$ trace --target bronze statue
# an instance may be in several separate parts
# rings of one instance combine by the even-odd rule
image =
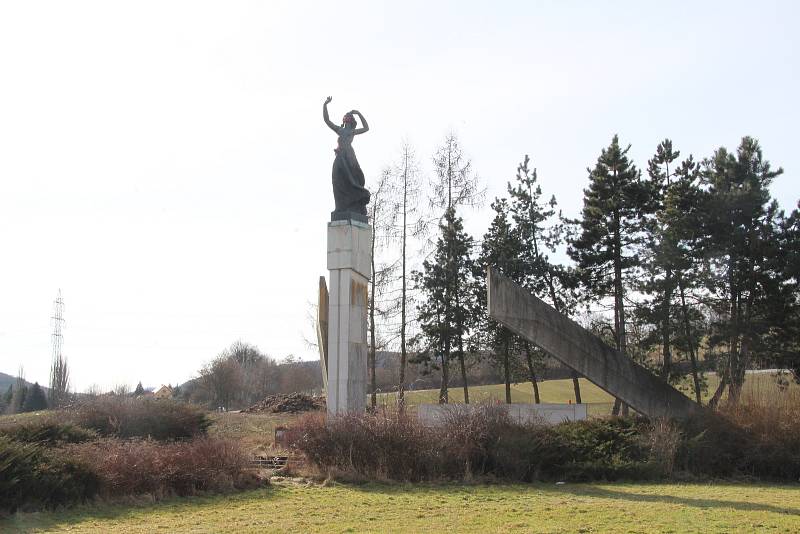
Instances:
[[[365,179],[352,146],[353,137],[368,131],[369,127],[363,115],[357,110],[352,110],[344,115],[341,126],[337,126],[330,120],[327,107],[333,97],[328,96],[323,105],[323,118],[325,122],[338,136],[338,140],[332,170],[332,181],[335,204],[335,210],[331,215],[331,221],[352,219],[367,223],[367,213],[366,206],[370,199],[370,193],[365,187]],[[363,127],[357,128],[356,115],[360,120]]]

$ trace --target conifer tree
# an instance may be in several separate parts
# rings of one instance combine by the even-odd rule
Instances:
[[[427,364],[441,369],[441,379],[439,403],[449,402],[449,369],[452,352],[456,350],[464,382],[465,401],[469,401],[464,354],[464,340],[473,316],[474,305],[471,298],[472,274],[475,270],[471,256],[474,240],[463,230],[463,220],[455,215],[455,209],[447,209],[440,227],[440,236],[436,243],[432,258],[424,261],[422,271],[415,273],[416,283],[425,297],[418,307],[418,316],[422,332],[427,340],[427,349],[420,353],[414,362]]]
[[[526,155],[522,163],[518,166],[515,184],[508,183],[510,206],[510,212],[514,221],[519,243],[521,262],[519,266],[521,284],[542,299],[549,302],[555,310],[568,316],[574,312],[577,302],[575,291],[577,280],[574,271],[563,266],[550,261],[549,254],[555,253],[558,247],[565,243],[566,231],[566,222],[556,210],[557,204],[555,197],[545,200],[538,179],[537,171],[529,166],[530,158]],[[535,402],[539,402],[538,388],[535,373],[536,362],[543,360],[543,352],[530,346],[528,342],[523,342],[529,376],[534,388]],[[576,402],[581,403],[580,387],[577,374],[573,369],[572,374],[573,386]]]
[[[46,397],[44,392],[37,381],[33,386],[31,386],[25,398],[22,410],[24,412],[38,411],[47,409],[48,406]]]
[[[617,349],[627,355],[625,291],[625,274],[639,266],[638,250],[643,241],[645,226],[644,216],[650,204],[648,186],[642,182],[640,172],[627,156],[630,146],[622,149],[616,134],[608,148],[603,149],[594,168],[589,170],[589,187],[584,190],[584,205],[580,222],[580,235],[572,241],[569,251],[582,273],[583,281],[597,298],[612,296],[614,303],[614,330]],[[619,414],[620,402],[618,398],[614,407],[614,414]],[[628,411],[625,405],[623,413]]]
[[[700,278],[703,254],[701,247],[702,232],[700,228],[704,203],[704,192],[699,188],[700,168],[691,155],[676,168],[673,179],[666,191],[663,199],[662,218],[665,230],[665,241],[667,245],[674,280],[673,291],[677,291],[675,340],[673,344],[689,356],[690,366],[696,402],[701,405],[704,380],[698,365],[700,341],[705,335],[704,329],[698,326],[704,323],[704,316],[696,307],[690,306],[689,297],[701,288]]]
[[[774,170],[764,158],[758,140],[744,136],[735,155],[720,147],[703,165],[703,180],[707,190],[707,201],[703,209],[704,247],[711,257],[705,288],[711,296],[716,318],[709,344],[724,351],[720,386],[712,398],[713,404],[718,401],[725,387],[729,388],[729,402],[738,402],[747,367],[756,357],[766,361],[775,355],[775,338],[769,332],[781,329],[791,307],[792,295],[785,261],[786,253],[780,249],[779,229],[783,223],[783,214],[770,196],[769,187],[773,180],[783,172],[781,168]]]
[[[498,198],[490,205],[495,215],[482,241],[479,262],[481,273],[485,273],[488,266],[520,284],[525,282],[523,247],[519,232],[513,226],[510,218],[508,201],[504,198]],[[478,293],[484,313],[479,330],[483,335],[483,345],[488,347],[501,368],[504,377],[506,403],[511,403],[511,382],[514,369],[519,366],[513,361],[522,342],[515,334],[489,317],[487,312],[485,279],[482,275]],[[532,383],[536,395],[538,388],[534,375]]]
[[[133,394],[136,397],[140,396],[144,394],[144,389],[142,384],[139,380]]]
[[[645,282],[642,286],[643,292],[653,296],[653,301],[645,303],[642,308],[648,321],[656,325],[655,333],[658,335],[661,347],[662,361],[661,372],[665,380],[669,380],[672,365],[671,338],[674,329],[673,322],[672,303],[675,286],[674,274],[676,257],[675,233],[671,231],[666,215],[665,199],[671,187],[675,168],[669,167],[680,155],[679,151],[673,149],[672,141],[666,138],[657,146],[655,155],[648,161],[648,171],[652,205],[649,214],[648,240],[643,263],[646,274]]]

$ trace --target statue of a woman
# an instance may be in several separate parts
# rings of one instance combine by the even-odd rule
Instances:
[[[333,99],[329,96],[325,101],[323,107],[323,118],[325,122],[338,136],[338,141],[332,171],[332,181],[335,204],[335,210],[332,214],[332,220],[354,218],[366,222],[367,211],[366,206],[370,199],[370,193],[365,187],[365,179],[352,146],[353,137],[368,131],[369,127],[363,115],[358,110],[352,110],[344,115],[341,126],[337,126],[330,120],[327,108],[327,104]],[[360,119],[362,127],[357,129],[356,115]],[[360,217],[352,217],[358,214]]]

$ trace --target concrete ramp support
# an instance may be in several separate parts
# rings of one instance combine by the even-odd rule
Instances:
[[[650,417],[664,417],[682,419],[701,409],[696,403],[626,356],[605,344],[602,340],[510,280],[489,268],[487,275],[489,315],[510,330],[533,343],[610,394],[619,398],[637,411]]]

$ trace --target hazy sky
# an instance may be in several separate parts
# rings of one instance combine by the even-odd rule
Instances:
[[[0,371],[13,374],[22,362],[29,380],[48,381],[52,302],[61,288],[65,301],[64,353],[70,360],[74,386],[182,382],[234,340],[247,340],[278,359],[290,353],[309,359],[317,356],[303,344],[309,302],[316,298],[317,277],[325,273],[325,227],[333,204],[329,175],[336,139],[321,121],[321,103],[330,94],[333,120],[352,107],[363,111],[372,129],[354,144],[369,182],[397,155],[402,138],[412,142],[428,175],[431,154],[449,130],[455,131],[492,197],[502,192],[524,154],[530,154],[547,194],[555,193],[566,213],[577,216],[589,167],[616,131],[642,169],[659,141],[668,136],[683,153],[705,158],[720,144],[734,149],[743,134],[760,138],[767,158],[787,171],[774,185],[773,193],[787,210],[800,199],[798,142],[800,73],[797,2],[566,2],[363,2],[95,2],[0,2]],[[486,210],[468,214],[467,229],[481,235],[489,218]]]

